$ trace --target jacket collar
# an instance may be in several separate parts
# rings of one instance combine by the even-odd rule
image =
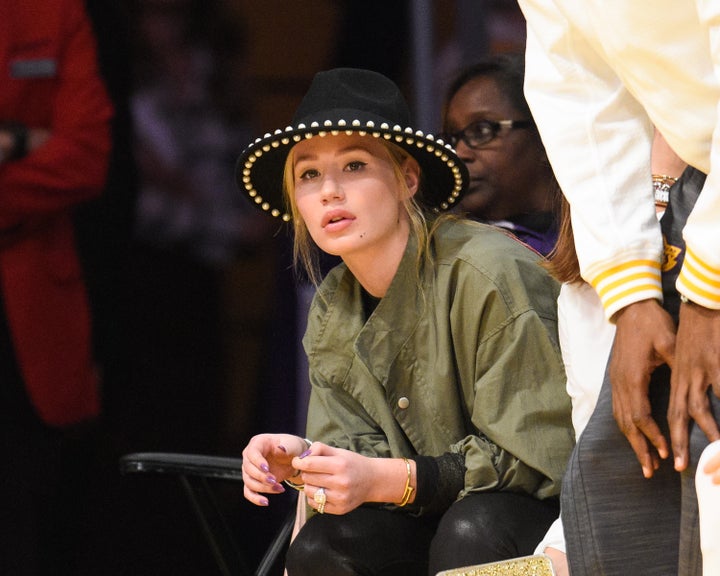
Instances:
[[[387,381],[389,372],[402,348],[417,329],[422,318],[426,300],[430,298],[430,294],[423,295],[416,267],[417,239],[411,235],[395,276],[386,294],[381,300],[368,320],[364,323],[361,292],[362,288],[350,271],[346,269],[328,308],[325,325],[334,327],[316,342],[315,351],[323,350],[327,352],[338,346],[338,341],[353,341],[354,351],[373,376],[384,386]],[[429,289],[426,282],[422,282],[425,290]]]

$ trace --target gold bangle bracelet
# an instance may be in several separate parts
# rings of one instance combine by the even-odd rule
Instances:
[[[407,473],[407,477],[403,495],[399,504],[398,505],[399,507],[403,507],[407,505],[415,489],[411,485],[411,466],[409,460],[406,458],[402,458],[406,466]]]

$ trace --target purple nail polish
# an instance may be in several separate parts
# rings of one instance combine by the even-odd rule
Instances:
[[[262,498],[259,503],[262,506],[267,506],[269,505],[269,501],[265,498]]]
[[[298,456],[298,458],[302,459],[308,456],[312,453],[310,449],[308,449]]]
[[[269,466],[266,464],[262,464],[260,467],[263,472],[268,473],[269,471]]]
[[[277,480],[273,475],[269,475],[266,477],[266,481],[270,484],[277,484]]]
[[[277,483],[273,485],[273,490],[278,493],[284,493],[285,491],[284,485]]]

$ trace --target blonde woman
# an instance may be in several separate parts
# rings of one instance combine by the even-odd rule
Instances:
[[[573,442],[565,380],[557,341],[555,303],[559,287],[538,264],[538,255],[492,227],[440,214],[458,201],[467,186],[467,171],[448,145],[411,128],[407,106],[396,85],[384,76],[365,70],[338,69],[317,74],[290,127],[257,140],[243,152],[238,164],[238,183],[262,209],[294,224],[297,256],[315,279],[313,264],[318,248],[343,260],[320,284],[310,310],[304,345],[309,361],[311,392],[306,439],[287,434],[262,434],[252,438],[242,454],[246,498],[259,506],[269,506],[269,495],[284,491],[283,482],[303,491],[312,513],[292,544],[287,557],[288,575],[421,574],[529,553],[556,515],[561,477]]]

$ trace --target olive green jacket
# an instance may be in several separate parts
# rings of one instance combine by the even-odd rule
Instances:
[[[458,498],[470,492],[505,490],[530,494],[542,499],[557,495],[573,442],[570,408],[557,338],[556,305],[558,286],[538,264],[539,256],[495,228],[474,222],[453,220],[442,224],[432,240],[433,263],[416,269],[417,243],[412,237],[388,292],[365,322],[360,285],[343,263],[331,271],[321,285],[312,304],[303,343],[309,360],[311,388],[307,433],[310,438],[370,456],[393,457],[420,455],[437,456],[450,451],[465,455],[465,486]]]

